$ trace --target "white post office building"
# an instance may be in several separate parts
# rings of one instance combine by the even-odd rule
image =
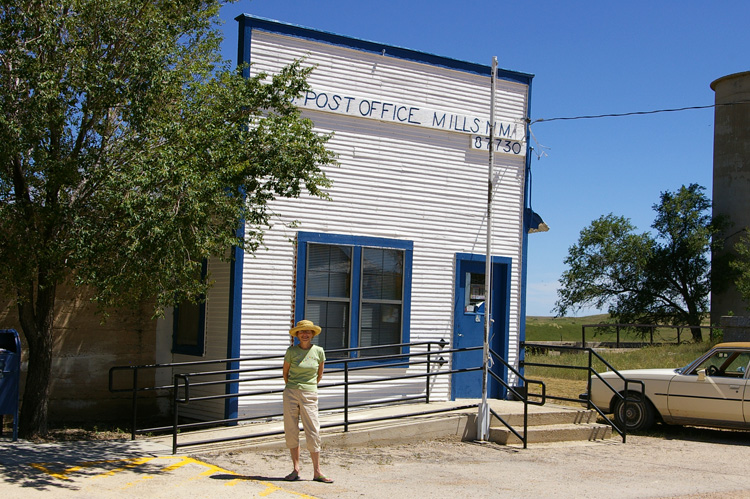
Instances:
[[[327,370],[334,371],[342,358],[424,351],[422,346],[380,348],[348,353],[334,350],[444,340],[446,349],[483,345],[484,332],[484,297],[486,248],[491,67],[244,15],[239,18],[239,61],[251,63],[250,73],[273,73],[297,59],[315,68],[308,80],[312,89],[295,102],[321,133],[334,133],[328,147],[337,154],[339,165],[324,172],[332,181],[329,201],[306,195],[272,202],[274,225],[265,235],[265,245],[253,254],[237,253],[232,262],[209,261],[206,268],[215,284],[204,304],[192,313],[199,330],[183,332],[179,313],[162,324],[161,361],[281,356],[290,343],[289,329],[297,320],[310,319],[324,328],[317,340],[328,352]],[[501,69],[497,71],[491,245],[492,290],[490,347],[515,366],[524,337],[527,235],[540,223],[529,204],[530,168],[527,133],[532,75]],[[425,379],[399,376],[426,370],[426,366],[400,366],[388,359],[369,362],[379,367],[349,376],[350,381],[388,373],[401,378],[388,383],[352,385],[349,403],[375,403],[381,400],[422,396],[427,388]],[[281,393],[189,405],[197,417],[240,417],[281,412]],[[430,398],[436,400],[482,397],[480,372],[430,377]],[[445,364],[430,369],[458,369],[482,365],[482,350],[444,356]],[[321,409],[341,405],[341,390],[320,390]],[[280,378],[257,382],[251,390],[283,389]],[[256,363],[269,369],[264,376],[280,374],[280,358]],[[506,392],[492,382],[489,396],[504,397]],[[339,380],[342,375],[331,372],[323,382]],[[229,375],[242,379],[243,373]]]

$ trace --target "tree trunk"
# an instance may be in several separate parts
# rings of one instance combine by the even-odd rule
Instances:
[[[696,308],[689,305],[688,303],[688,325],[695,326],[690,328],[691,330],[693,341],[700,344],[703,340],[702,335],[702,330],[699,326],[701,325],[702,319],[702,314],[698,313]]]
[[[20,414],[19,432],[22,438],[33,439],[46,436],[48,432],[48,407],[50,390],[53,338],[54,309],[56,290],[56,285],[46,283],[43,275],[40,274],[39,284],[29,286],[29,292],[25,294],[19,293],[19,314],[21,326],[28,345],[28,367]]]
[[[702,329],[699,327],[690,327],[691,330],[693,341],[697,343],[701,343],[703,341],[702,334]]]

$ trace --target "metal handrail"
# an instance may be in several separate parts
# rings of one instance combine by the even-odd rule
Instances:
[[[135,439],[137,434],[172,430],[174,426],[147,428],[138,429],[138,397],[140,393],[157,390],[170,390],[172,394],[173,404],[183,404],[190,401],[249,396],[281,392],[283,389],[217,395],[191,399],[189,393],[190,388],[209,385],[230,385],[261,380],[281,379],[281,374],[249,379],[227,379],[218,381],[196,382],[189,379],[198,377],[279,370],[279,366],[187,372],[177,375],[177,384],[142,387],[138,385],[139,373],[161,369],[184,368],[229,365],[250,361],[283,359],[283,355],[278,355],[157,364],[134,366],[115,366],[109,370],[109,390],[114,393],[131,393],[132,403],[131,439]],[[329,350],[327,354],[344,352],[358,354],[363,351],[376,349],[410,347],[410,351],[406,353],[350,358],[339,358],[331,361],[330,365],[345,367],[325,370],[329,373],[340,373],[346,371],[356,372],[361,370],[388,367],[427,365],[425,394],[408,399],[423,399],[429,403],[430,391],[430,378],[437,375],[468,371],[463,369],[450,372],[433,372],[429,369],[435,364],[442,365],[447,361],[441,356],[453,352],[444,348],[448,343],[442,340],[405,343],[354,348]],[[191,427],[212,426],[221,423],[233,423],[269,417],[265,415],[257,417],[230,418],[196,424],[191,423]],[[121,371],[129,371],[132,385],[126,388],[115,387],[115,377]],[[396,360],[427,356],[426,360],[421,360],[406,362],[392,362]],[[353,363],[371,363],[380,361],[382,365],[373,365],[350,367]],[[411,347],[425,346],[426,350],[422,352],[414,352]],[[187,386],[188,396],[183,393],[181,397],[179,389]],[[408,375],[399,379],[405,379],[418,376]],[[402,402],[407,399],[400,397],[396,402]],[[330,383],[321,387],[338,385]],[[348,384],[360,384],[360,382],[351,382]],[[349,407],[357,406],[349,403]],[[392,376],[388,379],[397,379]]]
[[[345,420],[341,423],[333,423],[320,426],[324,428],[343,426],[346,432],[351,424],[371,422],[428,414],[432,414],[476,407],[477,404],[405,414],[376,418],[360,419],[352,422],[349,418],[349,407],[356,407],[348,402],[349,387],[355,385],[425,377],[427,386],[425,395],[409,397],[408,400],[424,400],[429,404],[429,382],[431,377],[480,370],[481,367],[432,372],[428,369],[425,373],[394,375],[379,378],[350,381],[348,377],[349,372],[387,367],[393,364],[369,365],[352,369],[348,365],[359,363],[370,363],[375,360],[385,360],[394,358],[428,356],[427,364],[444,364],[443,354],[474,350],[483,348],[479,347],[433,351],[428,346],[428,350],[424,352],[404,354],[396,354],[359,358],[337,359],[335,363],[344,365],[343,369],[335,369],[329,372],[344,372],[344,381],[322,384],[317,387],[321,389],[344,386],[344,406],[326,408],[326,410],[336,410],[343,409]],[[174,421],[172,427],[173,454],[180,447],[206,444],[225,441],[280,434],[284,431],[233,437],[179,443],[177,439],[179,431],[183,429],[213,426],[231,420],[211,421],[196,423],[179,424],[179,404],[187,404],[192,401],[222,399],[283,392],[283,389],[277,389],[243,393],[190,397],[191,377],[216,374],[216,372],[200,372],[175,374],[173,390],[173,409]],[[234,418],[230,421],[243,421],[270,417],[268,415],[252,417]],[[396,399],[379,401],[381,403],[394,402],[403,403],[408,398],[400,397]],[[399,365],[424,365],[426,362],[407,362]],[[253,380],[221,380],[225,384]],[[427,342],[431,345],[437,344],[443,347],[446,342]],[[436,360],[431,360],[430,357],[438,354],[442,356]],[[145,429],[138,432],[152,431],[155,429]],[[182,387],[183,397],[178,396]],[[374,405],[371,400],[369,403],[360,405]],[[383,348],[389,345],[382,345],[377,348]]]
[[[558,345],[552,346],[545,344],[521,342],[521,347],[544,348],[558,350],[574,350],[588,353],[588,367],[570,366],[559,364],[547,364],[536,362],[521,362],[522,365],[527,366],[547,367],[588,371],[586,394],[586,409],[594,409],[622,438],[624,444],[627,438],[627,423],[621,428],[613,421],[598,407],[591,402],[591,377],[595,376],[620,400],[626,403],[630,392],[628,385],[633,384],[640,385],[640,401],[645,398],[646,385],[640,380],[627,379],[616,369],[592,348],[567,345]],[[624,384],[624,396],[606,380],[601,375],[592,365],[595,356],[607,369],[615,374]],[[581,402],[581,399],[574,399],[563,397],[557,397],[549,395],[548,398],[573,402]]]
[[[521,361],[519,365],[526,366],[548,367],[575,370],[585,370],[588,372],[587,385],[587,396],[586,403],[588,409],[594,409],[621,437],[624,444],[626,442],[627,426],[625,423],[621,429],[598,407],[591,402],[591,377],[595,376],[620,400],[626,402],[630,393],[629,384],[635,384],[640,385],[641,390],[640,395],[642,401],[645,396],[645,384],[640,380],[630,380],[626,378],[592,348],[566,345],[559,345],[551,346],[547,344],[541,344],[526,342],[522,342],[521,347],[544,348],[558,350],[568,350],[579,351],[588,353],[588,367],[578,366]],[[608,370],[612,372],[623,381],[625,395],[622,394],[603,378],[601,377],[600,373],[593,368],[593,358],[595,357],[604,364]],[[581,399],[573,399],[548,395],[547,398],[575,402],[581,402]]]
[[[282,359],[283,355],[265,356],[132,366],[117,366],[110,369],[109,386],[111,392],[131,392],[133,400],[131,438],[135,439],[136,434],[155,432],[171,432],[174,454],[179,447],[250,438],[246,435],[234,437],[178,443],[178,433],[183,430],[203,428],[282,416],[282,414],[266,414],[259,416],[227,418],[209,421],[179,423],[180,407],[192,402],[257,396],[283,392],[283,388],[196,396],[191,392],[197,387],[240,384],[247,382],[264,381],[283,378],[280,374],[241,379],[237,378],[217,380],[199,381],[203,377],[256,373],[273,370],[279,371],[279,367],[233,367],[249,361],[273,360]],[[421,342],[332,350],[326,353],[347,353],[356,355],[362,350],[404,347],[426,346],[426,351],[391,354],[362,357],[337,358],[330,363],[337,366],[325,372],[343,374],[344,380],[319,385],[320,389],[343,387],[344,404],[336,407],[326,407],[326,411],[343,410],[343,422],[324,425],[325,428],[343,426],[344,431],[349,431],[349,425],[478,407],[474,404],[446,409],[438,409],[385,417],[349,420],[349,408],[418,400],[430,401],[430,380],[438,376],[450,375],[482,370],[481,366],[456,369],[432,370],[433,365],[443,366],[447,362],[444,356],[456,353],[480,350],[483,346],[449,349],[445,348],[448,343],[442,340],[438,342]],[[524,405],[523,429],[521,433],[490,408],[492,415],[506,426],[527,448],[528,440],[528,405],[544,405],[547,399],[545,383],[539,380],[528,379],[517,369],[496,352],[490,349],[491,358],[502,365],[516,376],[516,387],[490,370],[490,375]],[[386,381],[413,379],[423,377],[427,379],[424,394],[351,404],[349,400],[349,387]],[[140,392],[171,389],[172,408],[172,424],[167,426],[137,429],[137,399]],[[138,387],[139,372],[166,368],[187,368],[191,372],[172,373],[172,385],[144,387]],[[425,366],[425,372],[406,374],[390,374],[384,377],[350,380],[349,374],[386,367],[408,367]],[[115,375],[122,371],[131,371],[133,385],[128,388],[115,388]],[[228,368],[208,371],[200,369],[211,365]],[[541,388],[539,393],[532,392],[528,386],[538,384]],[[255,437],[280,434],[284,431],[252,435]],[[434,345],[440,349],[433,350]]]
[[[326,411],[343,410],[343,422],[324,425],[325,428],[341,426],[348,432],[350,425],[390,419],[445,412],[478,407],[474,404],[446,409],[438,409],[385,417],[352,420],[348,417],[350,408],[416,400],[430,401],[430,380],[438,376],[450,375],[482,370],[481,366],[458,369],[432,370],[433,365],[443,366],[446,362],[445,356],[456,353],[480,350],[482,346],[452,349],[446,349],[446,341],[385,345],[330,351],[326,353],[401,347],[427,346],[425,351],[362,357],[339,358],[330,362],[338,367],[326,369],[326,373],[343,373],[344,381],[321,384],[320,389],[344,387],[344,405],[336,407],[327,407]],[[138,434],[153,432],[172,432],[173,452],[179,447],[212,443],[221,441],[251,438],[243,436],[179,443],[177,438],[180,431],[282,416],[282,414],[265,414],[260,416],[228,418],[218,420],[183,423],[179,422],[180,406],[197,401],[249,397],[283,392],[283,388],[235,393],[193,396],[192,391],[195,387],[214,385],[229,385],[262,380],[280,379],[281,375],[262,376],[254,378],[199,381],[201,377],[278,370],[278,367],[268,367],[223,369],[211,371],[198,370],[173,374],[173,384],[166,386],[138,387],[137,382],[141,371],[179,367],[230,366],[249,361],[282,359],[282,355],[134,366],[117,366],[110,369],[109,385],[111,392],[132,392],[133,406],[131,438]],[[349,387],[353,386],[386,381],[412,379],[426,377],[426,386],[424,394],[394,399],[384,399],[355,404],[349,403]],[[171,389],[173,413],[171,426],[137,429],[137,398],[139,393],[160,389]],[[501,363],[521,381],[524,386],[535,383],[541,385],[541,395],[518,390],[493,372],[490,374],[519,400],[524,403],[524,426],[522,435],[495,412],[491,411],[493,415],[514,433],[527,447],[528,404],[543,405],[546,397],[546,388],[543,382],[526,378],[496,352],[490,350],[493,359]],[[348,379],[350,374],[384,367],[408,367],[417,365],[426,366],[424,373],[389,375],[384,377],[353,380]],[[133,384],[130,388],[115,388],[114,378],[119,371],[131,371]],[[252,435],[256,437],[284,433],[279,431]],[[541,397],[541,400],[530,400],[529,397]]]
[[[132,366],[115,366],[110,368],[108,378],[108,388],[111,393],[131,393],[131,439],[135,440],[136,434],[160,431],[163,427],[137,430],[138,406],[138,394],[144,392],[174,389],[174,384],[168,385],[139,387],[140,372],[187,367],[202,367],[221,364],[230,365],[244,362],[283,359],[284,353],[276,355],[231,358],[182,362],[140,365]],[[394,348],[426,346],[428,357],[433,345],[443,348],[448,343],[443,340],[438,341],[426,341],[341,349],[332,349],[327,351],[328,354],[344,353],[357,355],[359,352],[390,347]],[[220,371],[206,371],[195,373],[208,375],[225,374],[236,374],[274,370],[278,370],[278,367],[267,367],[263,368],[237,369],[227,369]],[[126,388],[118,388],[114,387],[116,372],[131,372],[131,385]],[[359,357],[360,361],[375,361],[390,358],[400,358],[418,355],[411,352],[407,354],[402,353],[391,356],[379,356]],[[216,382],[207,382],[207,384],[218,384],[239,383],[244,380],[233,379]],[[353,359],[333,359],[330,364],[339,364]],[[269,377],[265,379],[272,379],[275,377]],[[193,386],[201,386],[199,383]]]
[[[511,392],[516,399],[522,401],[524,406],[523,425],[523,436],[510,424],[496,412],[490,408],[490,413],[497,419],[522,442],[524,450],[528,444],[528,405],[544,405],[546,401],[546,385],[540,380],[527,379],[516,369],[490,347],[489,352],[492,360],[500,361],[505,367],[513,372],[523,383],[525,390],[519,393],[516,389],[491,370],[488,370],[489,374],[498,382]],[[539,402],[529,401],[529,392],[528,383],[538,383],[541,387],[541,395],[532,394],[532,396],[538,396],[542,398]]]

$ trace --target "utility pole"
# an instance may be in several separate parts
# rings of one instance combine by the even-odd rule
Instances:
[[[482,399],[477,420],[477,436],[479,441],[489,441],[489,434],[490,413],[487,399],[489,359],[489,340],[491,329],[491,300],[492,240],[492,221],[491,217],[492,209],[494,164],[495,104],[497,61],[497,57],[493,57],[492,62],[491,87],[490,100],[489,151],[488,180],[487,203],[485,286],[484,300],[485,306],[482,382]]]

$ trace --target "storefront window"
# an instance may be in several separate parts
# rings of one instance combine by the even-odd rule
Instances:
[[[410,292],[410,281],[411,243],[370,238],[300,233],[300,268],[305,268],[303,278],[305,285],[303,317],[322,326],[324,332],[313,340],[325,348],[329,358],[343,358],[345,353],[329,352],[336,349],[398,344],[408,342],[408,320],[404,320],[407,314]],[[362,350],[357,356],[374,356],[400,353],[399,347]],[[403,246],[394,248],[387,245]]]

